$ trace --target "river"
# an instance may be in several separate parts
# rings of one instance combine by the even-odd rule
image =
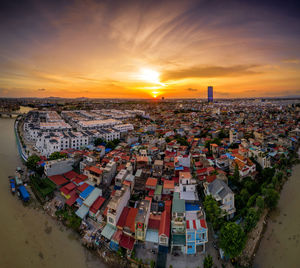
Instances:
[[[20,268],[28,267],[33,268],[64,267],[83,268],[106,267],[97,257],[92,254],[81,245],[78,239],[78,235],[59,224],[39,209],[24,207],[21,201],[10,193],[8,178],[9,175],[14,175],[15,169],[21,163],[17,151],[14,132],[14,119],[0,119],[0,211],[1,215],[0,226],[0,268]]]
[[[260,244],[259,249],[254,260],[254,268],[261,268],[265,267],[272,268],[300,268],[300,211],[299,207],[300,203],[300,196],[299,192],[300,188],[300,164],[294,167],[292,175],[285,184],[282,190],[280,199],[278,204],[278,208],[273,212],[271,213],[266,230]]]

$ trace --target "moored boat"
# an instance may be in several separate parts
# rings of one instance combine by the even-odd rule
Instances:
[[[16,191],[15,180],[13,179],[8,180],[10,181],[10,185],[11,191],[14,195]]]

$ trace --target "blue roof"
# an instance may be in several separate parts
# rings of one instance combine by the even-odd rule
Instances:
[[[158,243],[158,230],[153,230],[148,228],[146,234],[146,236],[145,241],[147,242]]]
[[[200,210],[200,206],[197,204],[187,203],[186,201],[185,206],[185,210],[188,211],[198,211]]]
[[[83,199],[85,200],[90,194],[94,189],[95,187],[91,185],[89,185],[82,193],[81,192],[79,196]]]
[[[226,153],[226,156],[231,159],[232,159],[236,158],[230,154],[231,153]]]
[[[21,185],[18,190],[19,190],[21,197],[24,201],[28,201],[30,197],[30,196],[24,185]]]
[[[273,157],[277,155],[277,152],[270,152],[268,155]]]
[[[180,170],[184,170],[183,166],[178,166],[180,167],[175,167],[176,172],[177,171]]]
[[[85,218],[85,217],[88,213],[89,212],[89,208],[87,206],[83,205],[75,212],[76,215],[82,219]]]
[[[83,201],[80,197],[76,199],[76,202],[81,206],[83,203]]]

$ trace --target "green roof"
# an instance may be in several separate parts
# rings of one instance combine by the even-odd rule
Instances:
[[[173,196],[173,200],[176,199],[180,199],[179,193],[178,192],[174,192]]]
[[[186,238],[185,234],[173,234],[172,237],[172,244],[175,245],[185,245],[186,243]]]
[[[116,231],[116,227],[110,224],[107,224],[104,228],[101,233],[101,235],[110,240],[112,236],[113,236]]]
[[[162,187],[163,189],[162,185],[156,185],[155,193],[153,194],[157,195],[161,195],[162,191]]]
[[[172,209],[172,213],[184,213],[185,211],[185,200],[174,198],[173,197]]]

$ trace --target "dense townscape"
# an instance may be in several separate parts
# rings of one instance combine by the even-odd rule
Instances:
[[[300,131],[300,104],[256,99],[252,100],[220,101],[211,104],[201,101],[162,101],[110,104],[103,108],[92,107],[81,109],[77,107],[62,109],[48,107],[35,109],[17,119],[15,125],[19,146],[19,151],[26,163],[27,169],[26,176],[20,175],[17,184],[22,184],[21,178],[28,183],[28,191],[33,193],[47,212],[81,234],[83,244],[98,251],[103,258],[112,265],[120,262],[122,266],[137,265],[148,265],[152,267],[198,267],[212,267],[213,263],[224,266],[233,264],[250,265],[258,240],[252,241],[262,230],[267,211],[276,207],[282,185],[291,172],[291,165],[296,162]]]

